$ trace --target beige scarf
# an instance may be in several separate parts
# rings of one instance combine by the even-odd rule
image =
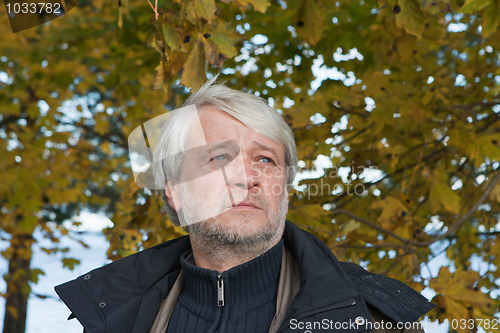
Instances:
[[[279,282],[277,293],[276,313],[269,329],[268,333],[276,333],[280,326],[292,302],[300,287],[300,274],[295,260],[289,251],[283,246],[283,252]],[[182,270],[174,284],[170,292],[161,304],[149,333],[165,333],[167,329],[170,317],[174,309],[175,305],[185,283]]]

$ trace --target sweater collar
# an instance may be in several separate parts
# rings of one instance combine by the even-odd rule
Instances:
[[[224,307],[243,313],[251,310],[265,303],[275,299],[279,280],[283,250],[283,239],[278,244],[260,256],[250,261],[221,273],[214,270],[205,269],[195,266],[188,258],[193,252],[188,250],[181,256],[180,263],[185,279],[185,286],[178,300],[188,308],[202,316],[207,317],[214,315],[218,308],[220,286],[222,281]]]

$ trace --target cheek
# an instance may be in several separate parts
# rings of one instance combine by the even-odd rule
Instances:
[[[275,175],[274,177],[267,177],[263,178],[263,183],[262,181],[264,191],[266,196],[271,197],[282,197],[284,192],[286,191],[285,178],[279,175]]]
[[[229,202],[233,201],[237,204],[246,198],[248,194],[248,190],[245,188],[239,188],[237,187],[229,188],[227,184],[224,176],[221,170],[217,170],[207,175],[185,182],[185,186],[189,189],[189,195],[197,199],[208,204],[215,204],[221,202]]]

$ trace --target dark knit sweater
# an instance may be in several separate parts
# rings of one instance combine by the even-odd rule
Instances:
[[[277,245],[262,255],[248,262],[221,273],[195,266],[186,259],[192,251],[183,254],[180,261],[185,279],[185,285],[180,295],[170,318],[167,333],[211,333],[264,333],[268,331],[276,311],[276,302],[283,248],[283,239]],[[218,306],[218,286],[223,280],[223,306]]]

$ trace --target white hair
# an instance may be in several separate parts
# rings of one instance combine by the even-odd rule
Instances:
[[[261,98],[251,94],[231,89],[224,85],[215,83],[217,76],[207,82],[196,92],[187,99],[183,107],[172,111],[161,131],[154,153],[154,175],[158,188],[164,189],[166,182],[178,180],[182,169],[182,153],[185,149],[185,145],[191,125],[198,115],[197,110],[204,106],[212,106],[232,116],[254,131],[283,144],[285,155],[286,178],[285,183],[289,191],[297,171],[297,152],[293,132],[277,111],[268,105],[266,101]],[[168,203],[165,193],[162,194],[166,205],[164,209],[174,223],[179,223],[177,213]]]

